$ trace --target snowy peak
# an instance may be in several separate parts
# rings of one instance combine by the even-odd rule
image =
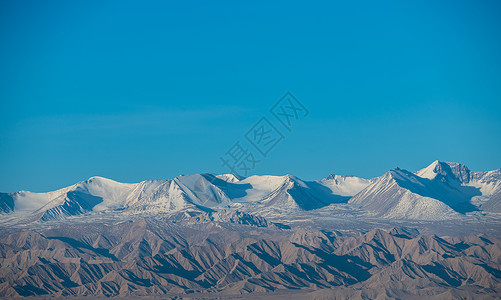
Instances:
[[[122,207],[124,200],[130,192],[134,189],[137,184],[122,183],[109,179],[97,176],[94,176],[85,181],[79,182],[75,186],[72,190],[78,191],[102,198],[104,203],[103,202],[103,207]]]
[[[279,186],[263,198],[261,202],[266,206],[282,210],[307,210],[312,209],[307,203],[313,204],[314,203],[318,203],[318,199],[312,198],[310,194],[303,190],[307,187],[304,183],[289,175],[280,177],[281,182]]]
[[[231,184],[229,190],[232,195],[240,194],[240,197],[233,198],[233,206],[244,209],[248,208],[253,211],[259,210],[268,213],[272,211],[284,213],[295,211],[307,211],[323,207],[332,203],[347,202],[349,197],[340,195],[334,190],[324,184],[320,181],[304,181],[295,176],[289,174],[282,176],[251,176],[235,184]]]
[[[214,176],[219,179],[223,180],[230,183],[234,183],[244,179],[244,177],[232,174],[223,174],[219,175]]]
[[[429,166],[417,172],[411,172],[398,168],[389,171],[379,178],[372,184],[351,199],[350,203],[356,203],[379,216],[395,218],[426,219],[446,219],[478,209],[471,203],[472,198],[482,195],[479,188],[467,185],[470,181],[470,172],[467,167],[461,164],[435,161]]]
[[[468,183],[470,179],[470,171],[465,165],[457,163],[449,162],[441,162],[437,160],[431,164],[427,167],[416,172],[416,175],[423,178],[440,180],[444,182],[452,182],[456,181],[460,183]]]
[[[332,182],[331,180],[315,181],[304,181],[292,175],[285,175],[282,186],[275,191],[276,194],[272,196],[275,207],[287,207],[306,211],[316,209],[335,203],[346,203],[352,195],[359,191],[368,184],[367,180],[354,177],[345,177],[342,181]],[[346,178],[352,179],[352,181],[345,181]],[[278,198],[282,201],[277,201]]]
[[[343,196],[353,196],[371,184],[371,180],[353,176],[347,175],[338,175],[332,174],[322,180],[316,181],[320,184],[328,188],[332,191],[332,194]]]
[[[196,174],[194,175],[184,175],[176,177],[174,181],[191,200],[194,204],[206,207],[213,207],[221,205],[227,205],[231,203],[231,201],[224,191],[212,182],[216,180],[215,176],[208,174]]]
[[[386,180],[395,180],[398,182],[411,181],[409,182],[417,183],[419,182],[417,178],[417,177],[407,170],[401,169],[397,167],[397,168],[391,170],[384,174],[383,177]]]

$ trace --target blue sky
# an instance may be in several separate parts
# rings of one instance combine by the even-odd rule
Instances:
[[[501,167],[501,8],[500,1],[390,1],[382,3],[364,2],[298,1],[143,1],[0,1],[0,192],[21,190],[48,191],[97,175],[127,182],[175,177],[180,174],[229,172],[218,159],[263,116],[270,117],[268,110],[286,91],[291,91],[309,110],[309,115],[295,123],[292,131],[252,170],[252,174],[293,174],[306,180],[323,178],[331,173],[375,177],[396,166],[412,170],[424,167],[436,159],[464,163],[474,170],[496,169]]]

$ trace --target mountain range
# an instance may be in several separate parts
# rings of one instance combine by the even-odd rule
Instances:
[[[470,213],[479,212],[496,213],[501,212],[501,169],[487,172],[471,172],[465,165],[435,161],[424,169],[412,172],[398,168],[392,169],[379,177],[368,179],[351,176],[331,175],[318,181],[304,181],[292,175],[278,176],[254,176],[243,178],[230,174],[221,175],[203,174],[187,175],[165,180],[149,180],[134,184],[122,183],[100,177],[94,177],[59,190],[46,193],[35,193],[24,191],[0,194],[0,210],[2,214],[11,214],[19,218],[28,218],[41,221],[60,220],[71,216],[104,212],[137,213],[159,212],[164,213],[176,213],[182,211],[212,211],[220,209],[238,209],[244,211],[285,214],[300,211],[309,211],[335,204],[346,203],[351,204],[377,217],[422,220],[440,220],[454,218]]]
[[[485,172],[470,171],[465,165],[436,161],[421,170],[411,171],[395,168],[376,178],[365,179],[353,176],[333,175],[314,181],[305,181],[292,175],[242,177],[230,174],[217,175],[207,174],[181,175],[173,179],[143,181],[138,183],[122,183],[96,176],[58,190],[45,193],[23,191],[0,194],[0,297],[138,297],[142,296],[203,299],[263,298],[314,299],[440,299],[463,298],[498,299],[501,291],[501,169]]]

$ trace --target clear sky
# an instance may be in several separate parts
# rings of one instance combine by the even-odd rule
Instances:
[[[0,1],[0,7],[0,192],[21,190],[44,191],[56,189],[97,175],[125,182],[170,178],[180,174],[229,172],[218,159],[262,117],[272,118],[268,110],[286,91],[291,91],[309,111],[309,116],[294,123],[292,132],[283,131],[284,139],[252,170],[252,174],[293,174],[305,180],[320,179],[332,173],[375,177],[397,166],[411,170],[423,168],[435,160],[462,162],[475,171],[501,168],[501,1],[338,1],[94,1]]]

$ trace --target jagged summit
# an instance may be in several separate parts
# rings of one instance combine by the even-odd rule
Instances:
[[[392,169],[379,178],[372,184],[353,197],[350,202],[362,205],[366,209],[382,217],[409,219],[426,219],[431,220],[456,218],[465,213],[476,211],[478,207],[473,204],[474,197],[483,196],[480,187],[471,185],[471,177],[476,173],[470,171],[466,166],[456,163],[446,163],[435,161],[427,167],[416,172],[411,172],[398,168]]]
[[[423,178],[431,179],[435,179],[444,181],[457,181],[461,183],[468,183],[470,179],[470,170],[464,165],[459,163],[447,162],[441,162],[437,160],[431,164],[427,167],[416,172],[417,175]]]

